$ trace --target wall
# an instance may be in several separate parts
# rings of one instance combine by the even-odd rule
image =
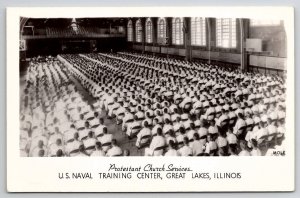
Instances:
[[[263,53],[253,54],[249,55],[249,65],[259,67],[276,70],[286,70],[287,48],[286,34],[283,22],[279,25],[275,26],[250,26],[249,31],[249,38],[258,38],[262,39],[262,49]]]
[[[286,70],[286,36],[284,26],[282,23],[281,25],[272,27],[273,26],[257,26],[255,27],[247,25],[244,31],[247,38],[259,38],[263,39],[263,44],[262,49],[269,52],[268,53],[252,54],[247,57],[248,69],[249,71],[254,69],[261,72],[268,73],[277,72],[282,70]],[[237,33],[237,47],[234,49],[225,49],[216,47],[216,18],[209,18],[206,25],[211,27],[210,33],[207,27],[207,43],[211,43],[211,49],[209,53],[208,46],[198,47],[200,46],[191,46],[191,57],[195,59],[199,59],[231,63],[236,64],[241,64],[241,38],[240,19],[237,20],[236,35]],[[167,47],[154,42],[153,44],[145,44],[144,48],[142,43],[130,42],[127,45],[129,49],[141,51],[166,54],[178,56],[182,57],[186,57],[185,45],[177,46],[171,45]],[[137,19],[133,18],[132,20],[134,25]],[[172,34],[169,34],[169,40],[171,41]],[[243,19],[246,23],[250,19]],[[210,42],[208,39],[208,34],[210,34]],[[171,24],[166,25],[171,28]],[[158,24],[153,23],[155,27]],[[170,23],[171,19],[167,21]]]
[[[207,37],[207,44],[209,41],[211,44],[211,51],[210,55],[207,47],[193,46],[190,47],[190,54],[191,58],[195,59],[199,59],[208,60],[209,58],[213,61],[227,62],[229,63],[240,64],[241,60],[240,50],[238,46],[240,45],[240,25],[237,19],[237,48],[233,49],[229,49],[219,48],[216,47],[216,30],[215,32],[216,21],[214,18],[210,18],[207,22],[211,27],[211,32],[209,32],[207,27],[207,34],[211,33],[210,42]],[[175,56],[186,57],[187,53],[184,45],[177,46],[171,44],[168,46],[161,45],[154,42],[154,44],[145,44],[145,49],[144,47],[145,52],[166,54]],[[131,49],[139,51],[143,51],[143,44],[135,42],[129,42],[127,46],[130,50]],[[156,27],[157,23],[153,21],[154,27],[154,35],[158,34],[155,31],[158,29]],[[167,26],[171,29],[171,21],[173,20],[167,19]],[[172,39],[172,34],[168,32],[169,36],[169,40],[171,43]],[[136,18],[130,20],[135,24]]]
[[[286,70],[286,58],[278,57],[264,56],[254,55],[250,55],[249,60],[249,65],[254,66],[271,69],[280,70]]]
[[[209,51],[196,50],[192,50],[192,54],[193,58],[208,59],[210,55],[210,59],[213,60],[223,62],[233,63],[238,64],[240,63],[241,55],[242,54],[229,52],[211,51],[209,56]]]
[[[259,38],[263,40],[263,43],[262,50],[270,52],[270,56],[279,57],[285,57],[287,56],[286,47],[286,35],[283,23],[279,25],[275,26],[250,26],[249,31],[249,38]]]
[[[211,60],[233,63],[238,64],[240,63],[241,55],[242,54],[236,53],[223,51],[211,51],[210,56]],[[155,46],[145,45],[145,50],[146,52],[155,53],[159,53],[177,56],[181,56],[184,57],[185,55],[185,50],[184,48],[180,48],[169,46],[171,47],[159,46]],[[192,49],[191,54],[192,58],[197,59],[201,59],[208,60],[209,58],[209,51],[206,50]],[[141,51],[142,51],[143,46],[140,44],[134,44],[132,45],[128,45],[129,48],[134,50]]]

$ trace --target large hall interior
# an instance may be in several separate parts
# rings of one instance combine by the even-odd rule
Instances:
[[[20,17],[20,45],[19,50],[20,76],[20,157],[63,157],[138,156],[200,156],[204,157],[223,156],[270,156],[285,145],[287,37],[283,20],[237,18],[184,17],[84,18],[32,18]]]

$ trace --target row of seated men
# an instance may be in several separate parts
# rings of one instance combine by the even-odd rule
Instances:
[[[118,145],[112,134],[108,134],[107,130],[99,116],[101,112],[92,106],[92,108],[83,98],[77,90],[70,78],[70,73],[56,58],[50,57],[41,59],[36,58],[31,61],[27,71],[24,90],[21,95],[20,118],[20,156],[38,157],[49,156],[55,157],[68,156],[112,156],[129,155],[128,150],[122,150]]]
[[[230,70],[206,64],[182,62],[180,67],[180,60],[168,62],[168,59],[150,58],[146,56],[127,53],[107,54],[68,55],[62,55],[63,61],[80,81],[85,88],[98,100],[101,110],[102,106],[108,113],[108,117],[115,117],[117,123],[122,123],[122,128],[130,138],[137,137],[137,141],[143,137],[144,120],[147,122],[152,131],[162,129],[166,139],[172,133],[175,139],[184,131],[182,135],[187,136],[190,143],[194,141],[193,134],[203,125],[202,131],[209,131],[200,133],[200,138],[205,139],[207,145],[209,139],[215,143],[219,137],[223,137],[226,147],[233,143],[228,143],[227,136],[232,131],[236,139],[237,150],[241,149],[238,142],[247,141],[247,149],[251,150],[256,141],[259,148],[263,146],[265,150],[271,149],[281,143],[285,132],[285,94],[284,79],[278,76],[267,76],[262,74],[242,73],[236,70]],[[154,133],[146,134],[145,143],[152,143]],[[178,145],[183,145],[184,141],[180,137],[181,141],[173,141]],[[146,156],[152,152],[145,152]],[[180,69],[175,69],[167,70],[176,67]],[[193,123],[196,129],[193,130]]]
[[[52,156],[121,156],[122,151],[117,145],[111,134],[107,134],[107,129],[103,124],[103,120],[97,121],[97,106],[93,105],[93,110],[88,108],[82,100],[80,95],[73,94],[76,90],[67,76],[65,70],[61,70],[57,63],[52,60],[48,65],[39,63],[31,64],[28,70],[27,83],[24,98],[28,100],[28,96],[34,94],[38,98],[33,98],[24,104],[24,109],[21,128],[21,152],[22,156],[34,156],[32,157]],[[39,81],[45,81],[42,85],[43,90],[40,88],[35,90],[29,85],[32,84],[38,87]],[[137,141],[138,146],[144,141],[141,137]],[[61,96],[59,92],[70,94],[71,98],[65,95]],[[124,156],[130,154],[125,149]],[[158,129],[158,137],[161,137],[161,133]],[[142,131],[147,131],[147,125]],[[32,106],[32,112],[28,111]],[[155,145],[155,139],[151,145]],[[166,141],[162,142],[166,147]],[[62,110],[65,106],[67,111]],[[181,155],[186,156],[183,152]],[[30,73],[34,73],[33,77]],[[63,100],[59,100],[60,96]],[[49,86],[50,91],[47,91]]]

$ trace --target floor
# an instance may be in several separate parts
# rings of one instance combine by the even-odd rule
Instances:
[[[104,119],[104,123],[107,127],[109,133],[113,134],[114,138],[116,139],[119,146],[124,150],[124,149],[128,149],[130,153],[131,156],[139,156],[144,155],[144,149],[142,150],[138,150],[135,145],[136,140],[137,139],[129,140],[125,134],[121,129],[121,125],[117,125],[115,119],[108,119],[106,115],[106,112],[103,112],[100,116]],[[91,105],[95,100],[89,93],[88,91],[84,89],[80,83],[76,78],[72,76],[71,79],[73,81],[79,92],[87,102]]]

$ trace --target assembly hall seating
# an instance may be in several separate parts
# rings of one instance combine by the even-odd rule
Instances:
[[[173,58],[167,58],[130,52],[81,54],[63,54],[42,63],[33,60],[28,70],[27,87],[25,97],[27,102],[21,110],[21,124],[26,126],[23,133],[21,151],[23,156],[42,156],[39,150],[44,150],[50,156],[76,156],[84,152],[87,157],[97,151],[101,157],[110,149],[117,152],[113,156],[120,156],[123,149],[111,143],[113,138],[104,128],[103,124],[99,123],[99,114],[104,111],[109,119],[114,119],[117,124],[122,124],[123,134],[131,140],[136,140],[135,148],[144,150],[144,155],[151,156],[163,155],[170,156],[218,156],[241,155],[268,155],[273,148],[281,146],[284,142],[285,124],[285,78],[275,75],[267,75],[259,73],[242,72],[236,69],[221,67],[196,61],[190,62]],[[70,74],[75,77],[88,92],[97,100],[91,105],[84,101],[69,77]],[[43,137],[36,140],[32,137],[35,120],[43,120],[45,115],[34,115],[44,111],[51,115],[49,123],[38,124]],[[60,140],[64,141],[53,144],[53,140]],[[105,149],[100,147],[99,143],[106,145]],[[63,112],[55,109],[62,106]],[[52,147],[47,142],[51,139]]]

